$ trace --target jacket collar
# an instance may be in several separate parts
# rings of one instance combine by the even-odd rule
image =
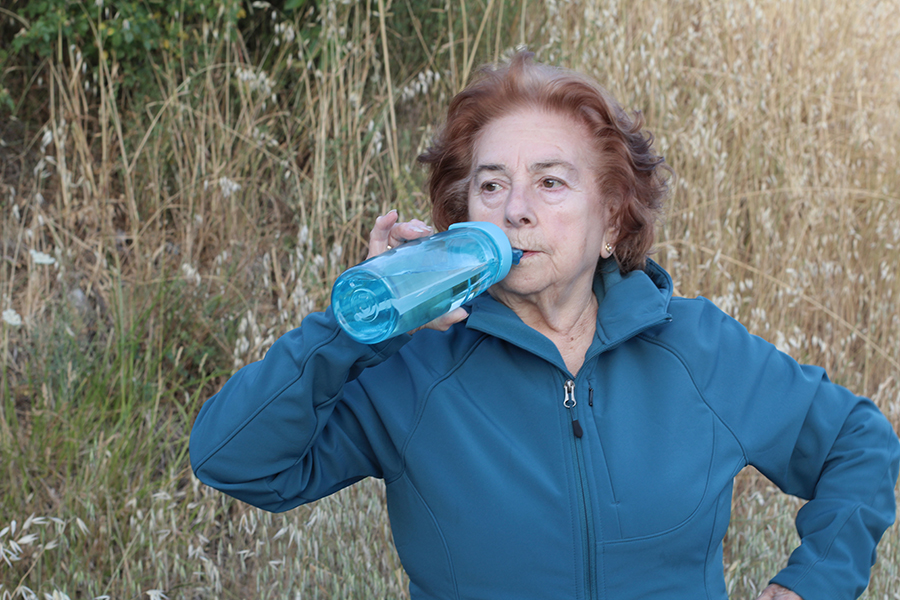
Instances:
[[[594,291],[599,303],[595,338],[587,354],[589,357],[617,346],[647,329],[672,319],[667,311],[672,295],[673,284],[670,276],[662,267],[648,259],[645,270],[621,274],[615,262],[608,260],[601,263],[594,280]],[[512,310],[489,295],[483,293],[468,306],[470,313],[466,325],[470,329],[477,330],[505,340],[546,359],[566,370],[559,352],[550,340],[525,324]]]
[[[625,275],[621,274],[614,261],[607,261],[601,267],[594,283],[595,292],[599,300],[597,327],[597,336],[605,347],[613,347],[627,340],[650,327],[671,319],[667,311],[672,295],[673,284],[670,275],[655,262],[648,259],[646,268],[642,271],[633,271]]]

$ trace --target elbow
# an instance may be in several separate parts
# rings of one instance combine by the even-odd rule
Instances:
[[[284,512],[304,503],[303,499],[286,500],[271,484],[271,478],[258,476],[251,467],[233,457],[228,457],[226,453],[216,452],[202,441],[202,437],[192,433],[189,445],[190,464],[195,477],[204,484],[229,496],[258,508],[275,513]]]
[[[873,504],[880,507],[889,527],[896,519],[897,505],[896,501],[895,488],[900,472],[900,441],[891,424],[886,417],[882,416],[881,426],[884,443],[880,445],[881,466],[883,475],[882,483],[879,490],[876,494]]]
[[[884,460],[886,466],[890,487],[893,489],[897,482],[900,471],[900,439],[889,420],[879,410],[881,433],[885,442],[882,444]]]
[[[190,465],[195,476],[203,483],[212,487],[216,487],[215,482],[206,466],[211,453],[211,449],[204,441],[196,422],[190,434],[188,448]]]
[[[189,460],[194,476],[201,482],[210,487],[234,496],[233,489],[242,485],[240,464],[236,464],[224,454],[214,441],[205,436],[203,430],[195,426],[191,433],[189,441]]]
[[[204,484],[217,490],[221,490],[228,485],[228,482],[220,480],[215,473],[216,470],[210,465],[210,461],[205,459],[206,453],[196,448],[192,440],[189,445],[189,455],[191,468],[195,477]]]
[[[283,497],[270,487],[267,481],[262,479],[252,480],[246,480],[246,478],[226,476],[230,469],[216,467],[215,461],[208,461],[198,464],[192,460],[191,465],[196,478],[204,484],[238,500],[267,511],[277,513],[289,510],[304,502],[300,501],[287,502]]]
[[[889,430],[889,475],[892,488],[896,485],[900,471],[900,440],[889,422],[887,426]]]

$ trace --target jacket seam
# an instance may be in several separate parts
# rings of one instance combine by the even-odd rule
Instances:
[[[435,529],[443,547],[447,563],[447,567],[453,587],[453,595],[458,600],[460,599],[459,587],[454,568],[453,559],[446,538],[442,529],[432,510],[418,489],[409,477],[404,474],[402,477],[405,477],[409,485],[410,489],[414,492],[416,497],[422,505],[427,513]],[[397,481],[400,477],[393,479],[393,481]]]
[[[713,517],[708,539],[703,579],[707,600],[712,600],[710,585],[710,563],[715,559],[714,555],[718,545],[716,542],[716,528],[720,518],[720,514],[719,505],[723,491],[716,496],[713,506]]]
[[[298,371],[298,375],[290,384],[285,386],[276,394],[272,398],[266,405],[270,404],[287,391],[287,389],[302,377],[310,360],[317,354],[318,350],[327,344],[333,342],[341,333],[341,329],[336,329],[328,338],[321,343],[313,347],[313,350],[306,355],[306,359],[302,362]],[[323,402],[319,404],[313,405],[312,416],[315,417],[316,409],[334,404],[344,393],[344,388],[347,382],[346,380],[340,390],[334,395],[330,396]],[[297,459],[293,462],[292,467],[296,466],[305,460],[311,450],[316,444],[318,440],[318,436],[314,436],[306,445]],[[367,352],[358,358],[363,359],[374,357],[384,359],[385,355],[380,350],[376,350],[370,345],[365,345]],[[287,501],[277,491],[272,491],[283,501]],[[267,487],[271,488],[267,479]],[[305,502],[309,502],[308,498]]]
[[[406,457],[409,445],[411,444],[412,439],[417,432],[434,391],[436,387],[443,383],[461,367],[468,359],[471,355],[484,341],[488,336],[482,333],[477,340],[473,341],[471,347],[454,363],[449,367],[445,373],[436,379],[427,389],[424,394],[422,403],[416,414],[412,425],[402,444],[399,449],[399,454],[401,462],[401,467],[399,473],[389,481],[386,479],[386,483],[395,481],[406,472]]]
[[[334,331],[330,336],[315,346],[305,355],[304,359],[298,367],[297,375],[286,383],[266,400],[260,403],[256,410],[250,415],[202,459],[197,464],[195,470],[199,470],[217,453],[228,444],[266,409],[298,381],[301,379],[308,363],[322,347],[332,342],[339,335],[340,331]],[[341,392],[314,406],[316,408],[333,403]],[[308,452],[314,440],[304,448],[303,456]]]
[[[407,463],[406,456],[408,448],[421,423],[434,389],[448,378],[465,363],[472,354],[487,338],[487,334],[481,333],[468,350],[454,363],[449,367],[445,373],[434,381],[425,392],[421,406],[417,412],[413,423],[399,450],[401,466],[397,475],[385,480],[386,485],[396,482],[402,477],[406,477],[410,487],[427,512],[442,542],[447,560],[448,568],[453,584],[455,598],[460,599],[458,585],[453,566],[453,559],[446,541],[443,530],[433,515],[433,511],[411,479],[406,474]]]
[[[742,442],[737,434],[725,419],[721,416],[708,399],[704,390],[698,385],[688,361],[676,350],[667,344],[656,339],[652,339],[643,335],[635,336],[641,339],[648,343],[655,345],[668,352],[679,361],[690,379],[695,390],[706,406],[715,417],[727,430],[738,445],[745,463],[749,464],[749,460],[747,452]]]
[[[697,506],[692,509],[691,513],[680,522],[664,530],[648,534],[604,541],[606,545],[614,546],[652,539],[667,536],[685,527],[693,520],[704,505],[710,493],[710,483],[712,479],[712,474],[715,467],[715,461],[711,459],[707,469],[707,473],[704,490],[698,502]],[[713,430],[713,450],[715,450],[717,438],[715,430]]]
[[[837,531],[830,539],[827,546],[821,554],[813,561],[805,566],[805,568],[800,572],[792,583],[797,585],[807,578],[809,574],[813,571],[816,566],[825,560],[833,547],[836,540],[840,537],[840,533],[847,525],[851,517],[858,511],[860,507],[866,505],[861,502],[856,502],[853,507],[846,515]]]
[[[808,564],[804,570],[797,576],[795,584],[800,584],[814,569],[818,564],[826,560],[841,532],[847,525],[851,518],[863,507],[871,507],[872,503],[880,488],[882,483],[891,475],[886,471],[879,482],[879,485],[874,487],[874,491],[864,501],[859,501],[853,504],[852,508],[848,511],[844,520],[840,527],[830,539],[828,545],[819,557],[814,561]]]

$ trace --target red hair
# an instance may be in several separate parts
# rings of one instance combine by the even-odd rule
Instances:
[[[585,126],[594,143],[599,160],[597,178],[602,198],[610,205],[613,223],[618,227],[618,239],[614,241],[616,259],[622,273],[644,268],[654,240],[656,224],[668,189],[666,175],[670,170],[662,157],[654,153],[652,147],[653,136],[642,130],[643,118],[639,111],[629,116],[606,90],[585,76],[566,70],[534,62],[532,52],[519,51],[505,64],[482,67],[474,80],[450,102],[445,125],[436,135],[431,146],[417,159],[429,167],[428,183],[434,223],[441,230],[468,219],[468,187],[471,175],[474,145],[482,129],[493,120],[522,108],[537,108],[572,117]]]

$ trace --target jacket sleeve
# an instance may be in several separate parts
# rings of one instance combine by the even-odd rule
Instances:
[[[704,366],[694,361],[696,376],[710,405],[740,442],[746,460],[787,493],[808,500],[795,518],[801,544],[791,555],[787,566],[771,580],[809,600],[858,598],[868,584],[878,542],[895,517],[896,507],[894,492],[900,460],[900,443],[889,421],[870,400],[855,395],[830,381],[822,368],[801,365],[760,338],[751,335],[738,323],[707,302],[702,320],[708,335],[699,355],[710,358]]]
[[[383,362],[410,338],[403,335],[373,346],[357,343],[340,330],[330,310],[309,315],[301,326],[280,338],[261,361],[242,367],[200,410],[190,435],[190,454],[193,471],[201,481],[247,503],[272,511],[283,511],[327,495],[367,476],[383,477],[386,469],[394,468],[394,449],[386,430],[360,385],[348,385],[365,369]]]

